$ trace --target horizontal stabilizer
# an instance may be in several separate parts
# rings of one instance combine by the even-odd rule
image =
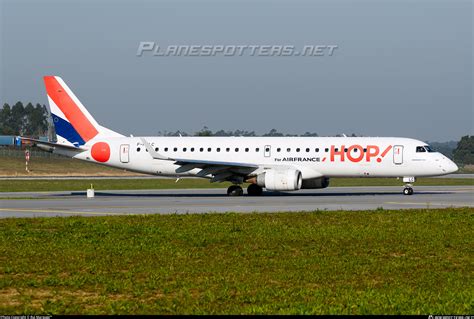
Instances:
[[[78,147],[70,145],[64,144],[55,143],[47,141],[44,141],[36,139],[23,137],[20,137],[20,139],[33,142],[36,145],[40,147],[41,145],[53,148],[71,150],[80,152],[88,150],[87,148],[83,147]]]

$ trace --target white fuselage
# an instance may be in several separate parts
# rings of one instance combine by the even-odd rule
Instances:
[[[428,146],[423,142],[411,138],[380,137],[144,137],[157,153],[170,158],[222,162],[247,163],[258,165],[248,176],[254,176],[265,170],[279,166],[298,169],[301,173],[303,180],[323,177],[414,177],[443,175],[456,171],[458,167],[441,153],[433,152],[428,148],[421,152],[419,147]],[[155,175],[172,176],[195,176],[202,170],[198,167],[181,173],[176,161],[153,158],[139,137],[113,137],[102,140],[110,146],[110,158],[105,162],[101,163],[95,160],[90,150],[74,155],[75,158],[81,159],[131,171]]]
[[[192,176],[208,178],[213,182],[229,181],[235,184],[228,188],[227,193],[233,196],[243,195],[243,189],[237,185],[248,181],[247,194],[252,195],[261,195],[263,188],[270,191],[290,191],[294,190],[324,188],[328,186],[330,177],[403,177],[403,183],[410,183],[420,176],[432,176],[448,174],[457,170],[457,166],[442,154],[435,152],[423,142],[410,138],[348,137],[126,137],[99,124],[61,78],[53,75],[43,77],[56,134],[56,141],[42,141],[25,138],[48,150],[71,157],[131,171],[155,175],[170,176]],[[407,184],[403,193],[410,196],[414,190]]]

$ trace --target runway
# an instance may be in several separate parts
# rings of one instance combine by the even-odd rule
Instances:
[[[60,216],[93,216],[135,214],[152,214],[226,212],[239,212],[244,213],[255,212],[300,211],[327,210],[359,210],[383,208],[388,209],[457,207],[474,207],[474,186],[420,186],[415,188],[415,194],[411,196],[402,195],[400,187],[336,187],[319,190],[304,190],[296,192],[278,193],[266,192],[260,197],[228,197],[223,189],[144,190],[132,191],[96,191],[96,197],[92,199],[86,198],[85,192],[44,192],[0,193],[0,218],[13,217]]]

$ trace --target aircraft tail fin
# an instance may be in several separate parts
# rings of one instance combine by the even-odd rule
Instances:
[[[122,135],[100,125],[96,121],[79,100],[60,77],[56,76],[45,76],[44,81],[48,98],[50,111],[53,121],[56,133],[58,143],[78,147],[85,144],[89,141],[98,137],[117,137]]]

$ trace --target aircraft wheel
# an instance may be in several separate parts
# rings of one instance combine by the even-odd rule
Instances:
[[[412,195],[413,193],[413,188],[409,187],[405,187],[407,188],[404,188],[403,193],[405,195]]]
[[[231,185],[227,190],[227,195],[232,196],[241,196],[243,195],[243,191],[242,187],[241,187],[237,185]]]
[[[258,185],[254,184],[250,184],[247,189],[247,194],[250,196],[261,196],[263,192],[263,188]]]

